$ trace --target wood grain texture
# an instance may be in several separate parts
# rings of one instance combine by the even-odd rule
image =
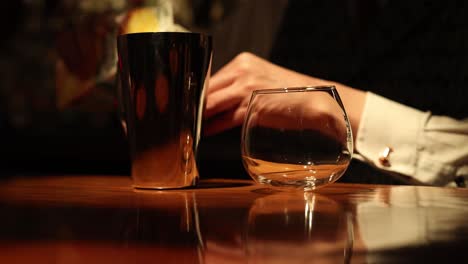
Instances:
[[[154,191],[134,190],[130,177],[93,175],[65,176],[16,177],[0,180],[0,263],[197,263],[301,263],[313,261],[320,263],[370,263],[463,261],[468,244],[468,191],[463,189],[429,187],[344,184],[336,183],[314,192],[299,192],[276,190],[249,181],[233,180],[203,180],[197,188],[176,190]]]

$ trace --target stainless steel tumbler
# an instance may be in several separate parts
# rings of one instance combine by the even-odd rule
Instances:
[[[118,55],[118,64],[121,93],[122,110],[125,114],[125,124],[130,147],[132,163],[132,176],[135,188],[162,189],[187,187],[195,185],[199,177],[196,161],[197,149],[201,132],[202,116],[204,105],[204,91],[209,80],[212,55],[212,41],[210,36],[197,33],[159,32],[157,33],[138,33],[122,35],[117,37]]]

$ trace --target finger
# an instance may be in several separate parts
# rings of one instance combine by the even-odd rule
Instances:
[[[242,125],[247,108],[241,108],[234,111],[230,111],[222,114],[219,116],[208,121],[205,126],[204,131],[204,135],[208,136],[213,135],[232,128]]]
[[[207,101],[205,112],[205,118],[209,118],[213,116],[222,112],[228,111],[229,109],[234,108],[240,104],[244,98],[243,94],[237,91],[236,87],[231,86],[225,89],[219,90],[208,96]]]
[[[231,85],[241,74],[242,64],[246,64],[240,61],[249,61],[253,58],[249,55],[245,56],[247,55],[241,56],[239,55],[230,61],[215,73],[210,79],[210,85],[209,83],[208,93],[210,93]]]
[[[236,79],[240,78],[242,74],[238,64],[237,60],[233,60],[224,66],[210,78],[210,81],[208,89],[208,94],[224,88],[229,86],[236,81]]]
[[[217,91],[227,87],[231,85],[236,81],[237,75],[236,75],[231,72],[225,71],[227,72],[219,72],[214,75],[210,78],[207,93],[210,94]]]

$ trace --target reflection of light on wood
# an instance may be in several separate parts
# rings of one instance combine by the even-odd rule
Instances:
[[[249,211],[247,228],[244,244],[247,260],[242,263],[308,263],[313,259],[312,263],[343,263],[344,256],[343,252],[348,246],[346,214],[342,207],[335,201],[312,192],[305,193],[293,192],[279,192],[276,194],[260,198],[255,201]]]
[[[310,193],[304,193],[305,207],[304,213],[305,221],[304,220],[305,226],[306,224],[305,229],[309,238],[311,238],[312,234],[313,222],[313,212],[314,214],[316,200],[315,195],[311,195]]]

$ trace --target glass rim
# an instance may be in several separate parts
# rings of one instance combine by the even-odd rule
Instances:
[[[174,36],[178,35],[183,36],[183,35],[187,36],[192,35],[190,36],[195,36],[212,37],[211,34],[208,34],[200,32],[194,32],[174,31],[145,31],[143,32],[139,32],[125,33],[119,34],[118,33],[117,38],[123,38],[131,36]]]
[[[296,92],[317,91],[336,91],[336,87],[333,85],[323,85],[319,86],[296,86],[292,87],[272,88],[254,90],[252,93],[255,94],[266,94],[283,93]]]

